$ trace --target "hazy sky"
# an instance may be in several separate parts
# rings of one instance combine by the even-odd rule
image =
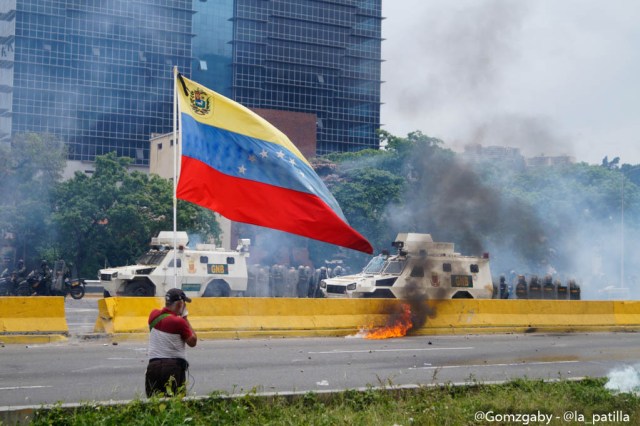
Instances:
[[[604,156],[621,157],[622,163],[640,164],[640,0],[383,0],[382,49],[382,116],[383,129],[401,137],[414,130],[443,139],[449,148],[460,152],[467,143],[521,147],[524,156],[571,154],[578,161],[599,164]]]

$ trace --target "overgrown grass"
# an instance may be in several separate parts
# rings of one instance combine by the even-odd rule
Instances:
[[[520,379],[501,385],[476,384],[467,386],[446,386],[413,390],[388,390],[346,391],[340,394],[324,395],[311,393],[300,396],[266,398],[253,395],[233,399],[213,394],[209,398],[198,400],[182,400],[178,398],[164,400],[134,401],[124,406],[108,406],[88,405],[71,410],[60,407],[36,412],[33,425],[265,425],[446,425],[519,424],[583,425],[592,421],[592,414],[629,415],[629,421],[609,422],[605,424],[640,424],[640,397],[629,393],[614,394],[604,388],[606,379],[588,379],[580,381],[563,381],[551,383],[535,380]],[[477,412],[515,415],[552,414],[550,423],[533,421],[533,417],[499,421],[477,420]],[[567,411],[584,416],[584,420],[567,421],[564,416]]]

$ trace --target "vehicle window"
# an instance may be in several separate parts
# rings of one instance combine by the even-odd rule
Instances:
[[[444,263],[443,266],[443,271],[446,272],[451,272],[452,268],[451,269],[451,264],[449,263]]]
[[[384,269],[384,273],[393,274],[400,274],[402,271],[404,267],[405,263],[404,261],[389,261]]]
[[[424,277],[424,268],[421,266],[415,266],[412,270],[410,274],[411,277]]]
[[[380,273],[382,270],[384,266],[385,262],[385,260],[383,256],[379,255],[371,259],[371,260],[364,269],[362,273],[369,274],[373,274]]]
[[[479,271],[479,266],[476,264],[471,264],[470,267],[470,271],[473,273],[478,273]]]
[[[231,257],[227,257],[227,264],[234,264],[235,262],[235,258]]]
[[[170,252],[166,251],[162,251],[152,250],[142,255],[139,259],[135,262],[140,265],[159,265],[167,254]]]
[[[171,260],[167,266],[171,268],[174,267],[174,259],[171,259]],[[181,259],[177,259],[177,267],[180,268],[181,266]]]
[[[208,261],[208,257],[206,256],[200,256],[200,263],[202,264],[206,264],[210,263]]]

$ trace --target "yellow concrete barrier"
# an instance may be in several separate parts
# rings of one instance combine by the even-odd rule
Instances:
[[[426,334],[445,331],[453,332],[486,331],[501,331],[498,329],[507,329],[513,331],[546,331],[597,330],[618,325],[614,313],[614,302],[606,301],[567,301],[545,300],[468,300],[459,300],[429,301],[429,305],[434,313],[425,326],[416,334]],[[637,311],[640,319],[640,304]],[[634,324],[640,326],[640,320]]]
[[[66,322],[63,297],[0,297],[0,340],[6,343],[43,342],[57,341],[65,339],[68,334],[68,326]]]
[[[632,326],[640,324],[640,301],[617,301],[613,302],[614,307],[614,313],[616,324],[622,326]]]
[[[244,298],[198,298],[188,305],[190,323],[197,332],[255,332],[309,330],[355,330],[367,324],[376,325],[383,324],[391,311],[400,304],[397,300],[370,299],[366,301],[350,299],[330,299]],[[99,300],[99,312],[94,331],[108,333],[136,333],[148,331],[148,317],[151,310],[163,306],[163,298],[116,297]]]
[[[148,331],[147,321],[151,311],[164,306],[164,298],[138,297],[112,297],[98,300],[98,316],[94,328],[94,332],[111,334],[118,333],[127,333]]]
[[[201,337],[225,337],[263,335],[287,335],[291,336],[314,335],[344,335],[353,334],[364,327],[384,326],[393,312],[398,312],[403,301],[384,299],[298,299],[276,298],[197,298],[188,306],[190,321]],[[640,302],[527,300],[481,300],[459,299],[422,302],[414,306],[413,312],[421,311],[427,316],[426,323],[418,329],[411,330],[411,334],[426,334],[515,331],[591,331],[621,329],[640,329]],[[163,298],[121,298],[106,298],[99,301],[99,313],[94,331],[118,335],[147,333],[147,318],[152,309],[162,307]]]

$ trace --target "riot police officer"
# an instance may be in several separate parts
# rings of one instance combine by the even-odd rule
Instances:
[[[506,282],[506,277],[503,275],[500,276],[499,291],[499,298],[502,299],[508,299],[510,294],[509,288]]]
[[[19,259],[14,270],[15,278],[17,282],[21,281],[26,277],[27,273],[27,269],[25,265],[24,260],[20,259]]]
[[[41,268],[40,275],[41,273],[40,281],[37,286],[36,291],[38,295],[50,295],[51,286],[52,278],[52,272],[48,265],[47,260],[42,260],[41,264]]]

